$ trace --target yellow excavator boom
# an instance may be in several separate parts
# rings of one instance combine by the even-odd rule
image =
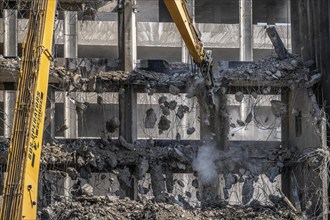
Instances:
[[[164,2],[183,39],[188,50],[194,61],[200,68],[205,81],[206,88],[209,90],[210,101],[212,105],[214,104],[213,95],[214,80],[212,70],[212,66],[213,60],[212,55],[212,51],[208,50],[205,50],[199,32],[195,26],[189,14],[186,6],[187,2],[186,0],[164,0]]]
[[[53,33],[56,5],[56,0],[32,0],[30,13],[28,30],[23,45],[23,53],[18,85],[16,99],[14,118],[7,164],[7,176],[5,180],[3,195],[3,203],[0,216],[2,220],[19,220],[23,219],[32,220],[37,219],[37,206],[38,184],[39,171],[44,123],[44,117],[46,104],[49,74],[50,62],[52,58],[52,51]]]

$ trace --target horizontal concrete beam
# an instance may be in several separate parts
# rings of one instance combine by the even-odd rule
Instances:
[[[137,22],[137,46],[150,47],[174,47],[181,48],[182,41],[179,33],[174,23],[150,22]],[[78,44],[91,46],[95,45],[106,46],[118,46],[117,21],[78,21]],[[203,24],[201,23],[197,25],[202,34],[202,39],[206,47],[213,48],[239,48],[239,24]],[[254,43],[254,49],[272,49],[273,46],[263,26],[258,25],[254,25],[253,29]],[[289,49],[291,48],[291,35],[290,26],[275,26],[286,47]],[[61,20],[56,22],[55,26],[56,30],[54,40],[56,44],[63,44],[64,40],[63,21]],[[28,23],[28,19],[18,19],[18,41],[19,43],[23,42]],[[0,33],[3,33],[3,26],[0,25]],[[4,42],[0,37],[0,43]],[[0,24],[3,23],[0,18]]]
[[[113,1],[111,0],[95,0],[91,1],[81,0],[58,0],[58,4],[59,4],[58,10],[65,10],[76,11],[80,11],[87,7],[87,8],[90,7],[94,8],[97,7],[96,9],[103,6],[109,2]],[[20,7],[20,5],[26,7],[31,3],[31,0],[20,0],[19,3],[20,4],[17,4],[17,0],[9,0],[9,3],[11,3],[15,6],[13,7]],[[0,7],[2,2],[0,0]]]

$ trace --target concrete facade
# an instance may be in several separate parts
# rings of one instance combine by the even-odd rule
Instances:
[[[317,167],[325,175],[322,179],[319,172],[311,169],[308,164],[296,164],[292,166],[284,167],[282,149],[304,153],[308,149],[327,152],[325,133],[324,119],[313,92],[309,87],[295,88],[293,83],[280,84],[277,93],[272,93],[272,80],[265,87],[259,84],[261,79],[236,80],[236,85],[223,85],[217,94],[221,111],[216,112],[215,131],[210,139],[216,145],[209,148],[208,139],[203,139],[206,129],[204,119],[208,113],[205,106],[198,105],[190,99],[189,113],[180,121],[176,121],[177,113],[166,115],[177,124],[169,128],[169,132],[161,133],[159,127],[152,130],[143,130],[145,113],[150,108],[165,116],[162,104],[159,100],[161,92],[157,91],[151,95],[147,95],[150,84],[145,86],[145,92],[141,93],[141,86],[117,83],[114,94],[103,94],[111,89],[105,86],[98,93],[88,94],[80,91],[69,96],[53,92],[52,107],[56,111],[55,118],[56,136],[67,138],[100,138],[107,141],[119,138],[120,144],[129,149],[149,138],[156,140],[165,139],[173,140],[186,139],[199,146],[198,153],[211,148],[206,157],[218,156],[216,162],[216,180],[214,185],[203,184],[199,188],[203,194],[202,205],[210,202],[208,195],[212,194],[213,199],[227,199],[233,204],[248,204],[253,198],[257,199],[256,185],[261,184],[258,179],[268,177],[272,191],[281,183],[283,191],[298,211],[304,211],[309,215],[323,213],[323,219],[327,219],[328,205],[326,164]],[[100,13],[97,21],[78,20],[79,15],[74,12],[64,13],[65,21],[57,21],[55,44],[58,57],[73,58],[81,57],[106,58],[121,71],[132,72],[140,59],[164,59],[172,61],[181,61],[182,40],[175,26],[169,18],[162,1],[154,1],[154,5],[147,1],[139,1],[135,8],[135,0],[119,0],[118,18],[106,14],[108,9]],[[218,63],[224,60],[252,61],[274,53],[273,47],[262,25],[255,24],[262,21],[268,24],[279,23],[290,23],[288,15],[292,14],[293,20],[301,23],[293,25],[294,33],[291,38],[300,40],[292,44],[294,52],[300,52],[305,61],[314,58],[313,53],[328,54],[323,48],[316,50],[312,47],[306,47],[312,37],[303,31],[306,26],[310,28],[311,24],[301,18],[309,11],[303,6],[297,15],[289,11],[287,1],[275,1],[241,0],[241,5],[234,1],[217,3],[206,1],[196,1],[196,21],[206,47],[212,49],[215,60],[215,73],[220,74]],[[137,175],[139,166],[129,164],[119,168],[119,186],[107,180],[105,190],[95,191],[94,195],[121,190],[127,196],[133,199],[137,198],[138,180]],[[151,187],[155,197],[161,196],[166,188],[171,188],[166,179],[173,178],[173,170],[165,170],[160,162],[152,161],[154,167],[150,168]],[[73,180],[68,177],[60,178],[56,174],[48,176],[60,185],[50,190],[54,193],[70,197],[69,189],[73,187]],[[290,24],[276,26],[279,33],[286,46],[291,49]],[[13,102],[13,95],[8,90],[4,92],[5,123],[11,122],[10,107]],[[279,116],[268,113],[274,110],[271,101],[281,102],[287,109],[286,114]],[[118,130],[110,135],[106,134],[106,123],[115,118],[119,120]],[[27,20],[18,19],[18,44],[22,42]],[[84,179],[94,187],[100,174],[94,174]],[[186,102],[185,95],[179,88],[176,101],[181,105]],[[328,71],[323,57],[319,55],[317,64],[322,71]],[[271,121],[272,131],[266,131],[259,127],[257,120],[263,121],[265,126]],[[182,180],[191,183],[192,176],[183,174]],[[244,91],[243,100],[237,101],[236,93]],[[257,88],[257,98],[252,102],[252,90]],[[328,47],[327,38],[321,37],[321,45]],[[194,127],[196,133],[188,134],[187,129]],[[9,127],[4,127],[4,135],[7,139]],[[174,146],[173,150],[184,148],[188,146]],[[314,4],[311,2],[302,0],[300,4]],[[254,74],[247,69],[242,75]],[[250,124],[250,117],[254,117],[256,121]],[[128,180],[121,179],[120,175],[127,176]],[[62,125],[68,125],[67,129],[61,130]],[[232,89],[236,95],[226,93]],[[180,172],[187,172],[185,165]],[[322,0],[321,6],[329,6]],[[103,178],[111,178],[108,172]],[[85,73],[85,80],[91,75]],[[235,199],[233,193],[238,195],[239,199]],[[71,63],[66,59],[67,68]],[[277,175],[283,174],[282,181]],[[224,163],[229,157],[231,162]],[[178,133],[184,134],[178,139]],[[312,193],[318,190],[321,194]],[[301,36],[297,36],[297,28]],[[172,101],[176,98],[168,96]],[[263,15],[264,10],[269,13]],[[267,101],[261,104],[262,99]],[[292,1],[292,5],[298,2]]]

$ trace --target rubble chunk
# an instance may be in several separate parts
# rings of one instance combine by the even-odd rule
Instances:
[[[66,170],[66,171],[72,180],[78,180],[76,179],[80,176],[79,175],[78,171],[74,168],[72,167],[68,167]]]
[[[182,180],[177,180],[177,184],[181,187],[183,187],[181,188],[185,187],[185,185]]]
[[[119,140],[120,144],[125,148],[128,150],[133,151],[135,149],[134,145],[129,143],[121,136],[120,135]]]
[[[157,117],[155,112],[153,108],[151,108],[146,111],[146,115],[144,123],[145,128],[154,128],[157,120]]]
[[[198,179],[194,179],[192,182],[192,186],[196,188],[197,190],[199,188],[199,184]]]
[[[161,104],[165,103],[167,101],[167,97],[166,96],[162,96],[158,99],[158,103]]]
[[[81,187],[82,193],[83,195],[90,196],[90,197],[93,196],[93,188],[90,184],[86,183]]]
[[[175,110],[177,106],[177,102],[174,100],[173,100],[169,102],[169,109],[171,110]]]
[[[195,132],[195,128],[193,127],[191,127],[187,129],[187,134],[190,135],[191,135]]]
[[[252,120],[253,116],[251,111],[246,118],[245,121],[246,124],[249,124]]]
[[[115,116],[113,117],[112,117],[110,121],[106,122],[106,128],[109,133],[113,133],[119,128],[120,124],[120,123],[119,119]]]
[[[158,127],[159,131],[165,131],[169,129],[171,124],[171,121],[166,118],[166,116],[162,115],[158,124]]]
[[[286,104],[280,101],[276,100],[271,100],[271,108],[273,113],[276,117],[280,117],[284,115],[287,111],[287,107]]]
[[[240,92],[235,93],[235,100],[238,102],[242,102],[243,98],[244,98],[244,94],[243,93],[239,91]]]
[[[170,115],[170,109],[168,107],[161,105],[160,107],[162,111],[163,115],[167,116]]]
[[[238,125],[241,126],[245,126],[245,124],[242,120],[238,119],[237,122]]]
[[[169,93],[173,95],[178,95],[180,93],[180,89],[172,85],[170,85],[169,88]]]
[[[244,205],[248,204],[248,203],[253,197],[254,188],[253,183],[253,179],[249,178],[245,179],[242,189],[242,201]]]

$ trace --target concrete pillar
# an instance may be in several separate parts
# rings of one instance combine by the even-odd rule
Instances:
[[[165,179],[163,175],[162,165],[161,164],[153,163],[155,164],[151,164],[151,168],[150,172],[151,178],[151,183],[153,194],[157,202],[158,201],[164,201],[164,197],[163,196],[166,190],[165,189]]]
[[[9,9],[3,9],[3,21],[4,33],[3,37],[4,43],[4,49],[3,53],[4,57],[17,57],[17,10]]]
[[[240,61],[253,61],[253,33],[252,12],[252,0],[240,0],[239,4],[240,26]]]
[[[77,17],[77,12],[69,11],[65,11],[64,14],[64,58],[78,58],[78,51],[77,30],[77,24],[78,20]],[[72,93],[65,96],[64,105],[65,113],[64,117],[65,123],[68,128],[64,133],[64,138],[74,138],[78,137],[78,125],[77,121],[78,117],[76,111],[75,106],[70,97],[75,98],[76,94]]]
[[[120,70],[127,71],[131,71],[135,69],[137,57],[136,36],[136,0],[118,0],[118,40],[119,66]],[[119,93],[119,110],[120,126],[119,135],[123,137],[126,141],[130,143],[134,143],[137,138],[137,94],[131,86],[124,86]],[[132,181],[132,185],[125,188],[126,194],[132,199],[137,199],[137,181]],[[133,176],[133,180],[135,179]]]
[[[64,57],[67,58],[77,58],[78,56],[78,44],[77,25],[78,20],[77,13],[78,12],[72,11],[65,11],[64,14]]]
[[[299,0],[290,0],[290,5],[291,23],[291,34],[292,52],[298,54],[302,53],[301,52],[300,50],[301,46],[300,32],[299,17],[299,9],[298,11],[299,5]]]
[[[15,103],[16,97],[16,93],[17,92],[13,91],[6,90],[4,93],[4,137],[6,138],[10,138],[12,130],[12,126],[14,115]]]
[[[64,58],[78,58],[78,38],[77,31],[78,19],[77,12],[73,11],[65,11],[64,14]],[[76,98],[76,93],[66,93],[64,100],[64,121],[68,128],[64,132],[64,138],[78,138],[78,116],[76,111],[76,107],[70,98]],[[64,189],[63,193],[66,199],[70,199],[70,192],[69,190],[71,186],[71,181],[70,176],[66,175],[63,181],[63,189]]]
[[[136,0],[118,0],[118,39],[119,61],[119,66],[120,70],[129,71],[135,70],[136,62],[137,58],[136,29]]]
[[[321,177],[322,185],[322,218],[323,220],[327,220],[329,216],[329,206],[328,187],[329,183],[328,178],[328,172],[329,168],[328,163],[327,164],[326,162],[322,164],[321,171],[322,179]],[[326,151],[328,150],[327,139],[327,118],[325,115],[325,113],[322,114],[324,114],[322,118],[321,129],[322,146],[321,148]]]
[[[64,105],[65,116],[64,114],[65,125],[69,128],[64,131],[64,137],[69,139],[72,138],[77,138],[78,136],[78,120],[77,122],[78,116],[76,110],[75,104],[72,102],[72,98],[70,97],[76,97],[76,93],[65,94]]]
[[[43,138],[43,142],[46,143],[50,143],[54,140],[55,136],[55,120],[54,122],[55,116],[55,93],[54,89],[50,86],[49,85],[48,91],[46,109],[45,118],[45,122],[44,126],[45,130]]]
[[[309,37],[309,32],[308,17],[307,0],[300,0],[299,3],[299,15],[300,35],[301,45],[300,49],[301,51],[300,53],[303,59],[305,60],[309,60],[311,57],[311,52],[310,43],[311,39]]]
[[[190,55],[188,50],[182,38],[182,43],[181,58],[181,62],[185,63],[189,63],[189,61]],[[192,18],[193,23],[195,23],[195,0],[188,0],[186,5],[191,18]]]
[[[136,141],[137,137],[137,94],[131,86],[126,87],[120,91],[119,98],[119,112],[120,126],[119,135],[125,138],[126,141],[130,143],[134,143]]]

